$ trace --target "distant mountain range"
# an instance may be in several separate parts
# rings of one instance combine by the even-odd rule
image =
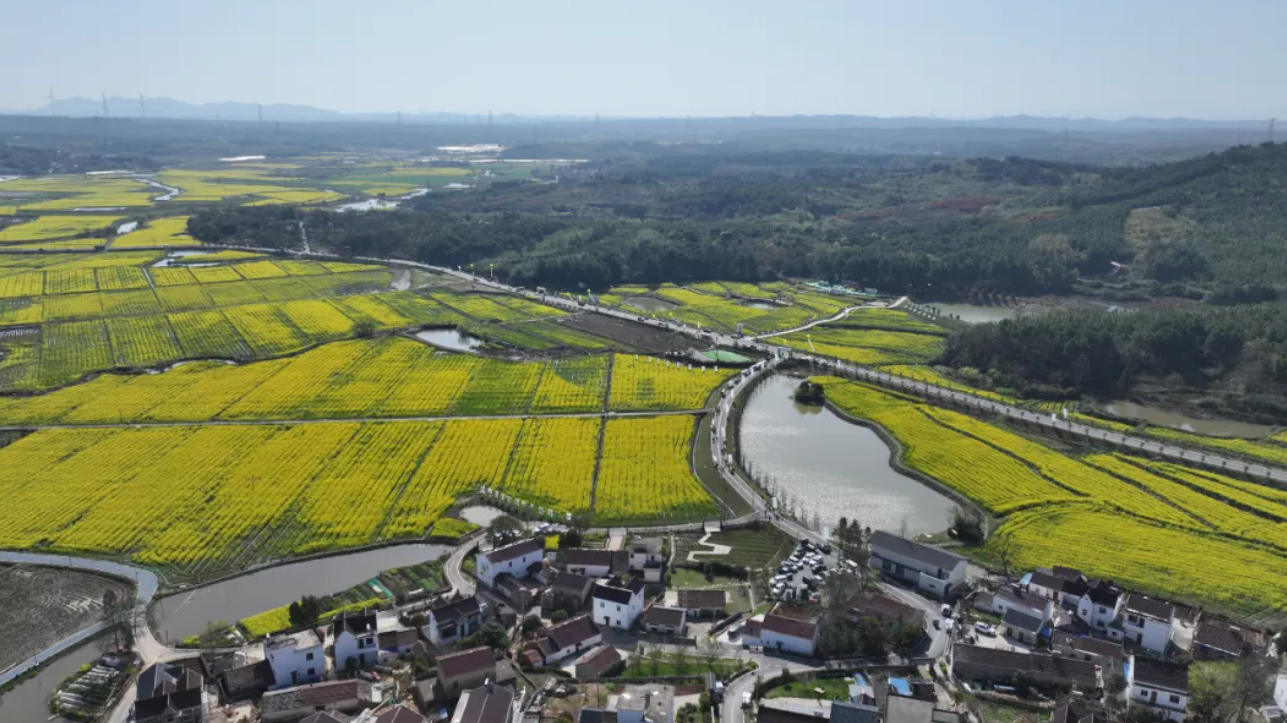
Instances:
[[[884,117],[845,115],[796,115],[792,116],[759,116],[732,118],[696,118],[684,122],[723,121],[742,121],[746,127],[771,128],[922,128],[977,127],[1104,133],[1119,132],[1209,130],[1214,129],[1267,130],[1267,120],[1206,120],[1183,118],[1155,118],[1137,117],[1114,120],[1086,118],[1044,117],[1023,115],[977,119],[957,119],[930,117]],[[398,113],[344,113],[306,105],[229,102],[194,104],[163,97],[143,99],[113,96],[106,99],[106,115],[119,118],[154,118],[200,120],[301,122],[397,122]],[[54,114],[66,117],[92,117],[104,115],[104,101],[81,97],[55,100]],[[478,123],[484,118],[481,114],[441,112],[437,113],[402,113],[403,123]],[[492,123],[509,125],[547,122],[578,123],[595,122],[595,118],[587,116],[522,116],[507,113],[493,115]],[[50,105],[30,110],[0,111],[0,115],[50,115]],[[674,118],[614,118],[603,119],[608,122],[627,120],[637,123],[659,122],[674,123]]]

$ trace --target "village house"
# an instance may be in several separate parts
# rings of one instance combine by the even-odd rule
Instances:
[[[1113,719],[1109,718],[1102,710],[1090,707],[1081,701],[1071,700],[1055,708],[1050,717],[1050,723],[1114,723]]]
[[[1263,636],[1257,631],[1214,618],[1203,617],[1193,637],[1192,653],[1195,658],[1205,660],[1233,660],[1254,654],[1263,646]]]
[[[1125,596],[1121,590],[1107,581],[1098,580],[1089,582],[1086,592],[1077,603],[1077,616],[1094,630],[1105,633],[1119,616]]]
[[[509,601],[516,611],[526,611],[539,599],[542,589],[535,579],[526,577],[520,578],[504,572],[496,576],[494,590]]]
[[[378,663],[379,657],[377,615],[374,611],[364,611],[358,612],[344,612],[334,618],[332,626],[332,636],[334,640],[334,661],[336,669],[345,670],[352,664],[359,668]]]
[[[870,556],[870,566],[893,578],[912,584],[922,591],[941,598],[946,597],[958,586],[964,582],[967,563],[965,558],[938,548],[902,538],[883,531],[879,530],[872,533],[869,544]]]
[[[1017,609],[1008,609],[1002,617],[1002,630],[1005,635],[1015,640],[1028,645],[1036,645],[1042,636],[1042,632],[1046,625],[1046,620],[1028,614]]]
[[[366,708],[376,707],[382,698],[382,686],[355,678],[343,680],[324,682],[267,692],[261,699],[258,707],[261,719],[267,723],[274,723],[278,721],[295,721],[317,712],[336,712],[352,714]]]
[[[489,647],[483,646],[440,656],[437,661],[437,676],[440,688],[449,699],[459,696],[462,692],[479,686],[490,680],[496,680],[496,658]]]
[[[1064,657],[1088,661],[1100,666],[1105,678],[1123,671],[1124,651],[1121,643],[1109,640],[1069,634],[1056,630],[1052,635],[1051,646],[1053,652]]]
[[[582,610],[590,596],[594,585],[594,580],[589,577],[570,572],[562,571],[557,574],[542,600],[542,607],[551,610],[563,610],[573,613]]]
[[[678,607],[685,609],[687,617],[691,620],[697,618],[722,618],[726,616],[727,600],[727,593],[723,590],[700,590],[680,589],[678,593]]]
[[[427,719],[411,709],[403,705],[397,705],[384,711],[374,718],[374,723],[427,723]]]
[[[665,685],[649,684],[647,685],[627,685],[617,698],[616,709],[618,723],[672,723],[674,708],[674,687]]]
[[[984,592],[975,597],[975,608],[1000,616],[1012,609],[1046,621],[1053,617],[1055,602],[1015,585],[1006,585],[994,592]]]
[[[273,674],[274,682],[272,687],[277,688],[315,682],[324,678],[327,671],[324,651],[325,643],[324,636],[317,630],[309,629],[297,633],[270,638],[264,642],[264,650]]]
[[[601,643],[603,637],[588,615],[580,615],[546,629],[538,640],[527,643],[523,650],[522,657],[533,667],[540,667],[558,662]]]
[[[488,683],[480,687],[463,693],[450,719],[450,723],[517,723],[522,720],[520,709],[522,699],[507,688],[492,683]]]
[[[477,555],[476,574],[480,582],[488,587],[494,587],[498,575],[505,573],[515,578],[527,578],[534,569],[539,569],[544,557],[544,541],[537,539],[527,539]]]
[[[952,672],[958,679],[973,682],[1012,682],[1017,678],[1026,679],[1039,685],[1092,691],[1103,686],[1096,665],[1086,661],[1035,653],[1020,652],[958,643],[952,649]]]
[[[1133,655],[1129,659],[1127,680],[1129,704],[1148,707],[1157,713],[1178,723],[1184,719],[1188,695],[1188,665],[1159,661]]]
[[[203,676],[195,670],[185,666],[157,662],[140,673],[136,683],[136,698],[132,710],[132,720],[136,723],[195,723],[204,720],[208,701]]]
[[[1040,597],[1048,599],[1065,608],[1076,609],[1088,589],[1087,581],[1079,570],[1063,567],[1037,568],[1028,577],[1027,589]]]
[[[869,617],[887,626],[893,624],[897,620],[909,627],[924,631],[926,630],[926,617],[923,610],[903,603],[876,590],[865,590],[854,594],[848,602],[850,618],[855,622]]]
[[[664,565],[663,551],[664,547],[662,539],[659,537],[633,538],[628,548],[629,556],[628,566],[630,571],[641,576],[647,582],[660,582]]]
[[[633,626],[637,618],[642,612],[645,583],[642,578],[636,577],[625,580],[619,577],[597,584],[592,591],[591,596],[594,604],[593,619],[596,623],[620,629],[628,629]]]
[[[676,636],[683,636],[686,632],[686,612],[683,608],[675,607],[670,607],[653,604],[644,611],[642,619],[642,626],[648,633]]]
[[[1174,607],[1163,601],[1137,594],[1130,594],[1125,602],[1122,626],[1124,637],[1146,650],[1162,655],[1166,653],[1171,639],[1174,616]]]
[[[431,605],[427,612],[425,625],[423,629],[424,636],[436,646],[450,645],[460,639],[476,632],[481,628],[483,618],[486,613],[486,604],[480,601],[477,596],[456,596],[443,598]]]
[[[754,618],[747,621],[743,628],[742,639],[744,645],[753,646],[760,646],[766,649],[809,657],[814,654],[818,637],[818,626],[815,622],[778,615],[770,612],[761,619]]]
[[[592,578],[600,578],[607,577],[613,573],[615,553],[607,550],[593,549],[571,549],[560,553],[558,564],[565,571]]]
[[[611,646],[603,646],[586,654],[576,662],[574,668],[576,678],[583,680],[592,680],[617,674],[625,666],[625,660],[617,649]]]

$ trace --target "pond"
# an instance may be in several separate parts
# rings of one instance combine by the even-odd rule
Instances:
[[[101,656],[100,641],[111,642],[111,636],[82,645],[41,668],[35,676],[17,684],[14,688],[0,696],[0,721],[19,723],[37,723],[51,718],[46,705],[55,688],[68,676],[75,673],[82,665],[95,662]],[[56,720],[65,720],[60,716]]]
[[[203,250],[179,250],[175,251],[170,251],[165,258],[154,263],[149,267],[156,268],[160,268],[169,267],[175,264],[180,260],[185,258],[198,257],[212,252]],[[199,265],[197,264],[183,264],[188,267]],[[214,264],[200,264],[203,265],[216,265]]]
[[[1022,309],[1018,307],[1009,307],[989,306],[970,304],[947,304],[931,303],[926,305],[939,309],[944,316],[951,317],[957,317],[967,323],[980,323],[993,322],[1016,317],[1022,313]]]
[[[454,329],[436,329],[432,330],[423,330],[416,333],[415,337],[427,343],[441,348],[458,351],[471,351],[482,346],[485,342],[479,338]]]
[[[623,300],[623,303],[629,306],[650,312],[661,311],[669,311],[678,308],[677,304],[653,297],[633,296]]]
[[[506,514],[503,510],[493,507],[485,505],[472,505],[462,509],[458,515],[461,519],[481,527],[487,527],[496,519]]]
[[[1273,428],[1269,426],[1230,420],[1192,418],[1182,414],[1132,402],[1116,400],[1104,405],[1103,410],[1117,417],[1145,422],[1149,424],[1215,437],[1258,438],[1269,434]]]
[[[245,617],[286,605],[305,595],[324,595],[338,592],[370,579],[383,570],[415,564],[439,558],[451,548],[443,545],[413,543],[303,561],[264,569],[247,575],[177,593],[162,599],[154,606],[153,618],[157,635],[165,642],[176,643],[185,637],[202,633],[209,622],[219,621],[233,623]]]
[[[123,235],[135,231],[139,225],[139,221],[131,221],[117,227],[116,231],[116,235]]]
[[[374,199],[367,199],[369,200],[344,204],[334,207],[337,212],[362,212],[374,210],[384,210],[396,208],[399,204],[397,200]]]
[[[918,481],[897,472],[889,466],[890,450],[874,431],[845,421],[825,407],[799,405],[791,396],[800,380],[780,373],[765,380],[748,399],[739,430],[745,459],[759,479],[771,479],[801,501],[810,519],[816,511],[824,525],[833,526],[840,516],[860,520],[864,526],[911,535],[940,532],[947,528],[955,502]]]
[[[745,301],[740,304],[745,307],[762,310],[776,310],[782,308],[772,303],[761,301]]]

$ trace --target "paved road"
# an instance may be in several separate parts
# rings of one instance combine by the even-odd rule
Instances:
[[[478,547],[483,539],[482,535],[478,535],[459,546],[452,552],[444,565],[445,576],[452,589],[464,595],[472,595],[476,589],[476,585],[473,579],[464,573],[462,566],[465,559],[471,551]]]
[[[110,574],[122,578],[135,580],[138,591],[135,607],[136,620],[143,617],[147,606],[158,587],[158,579],[151,571],[107,561],[56,555],[0,551],[0,562],[45,565],[89,570]],[[106,627],[100,621],[48,647],[31,658],[0,673],[0,684],[5,683],[53,656],[74,647]],[[146,631],[147,627],[145,620],[140,627]]]

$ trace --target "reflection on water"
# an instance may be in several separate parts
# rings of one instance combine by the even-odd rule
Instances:
[[[55,689],[65,678],[78,670],[82,665],[94,662],[101,655],[100,645],[112,642],[109,636],[82,645],[40,669],[35,676],[17,684],[14,688],[0,696],[0,721],[18,723],[36,723],[51,719],[47,706],[48,701]],[[56,720],[64,720],[60,715]]]
[[[981,323],[992,322],[1015,317],[1021,314],[1020,308],[1006,307],[986,306],[970,304],[943,304],[933,303],[928,305],[938,309],[946,317],[958,317],[962,321],[969,323]]]
[[[1254,438],[1266,436],[1273,429],[1268,426],[1230,420],[1208,420],[1192,418],[1181,414],[1127,401],[1114,401],[1104,406],[1104,410],[1114,416],[1141,421],[1150,424],[1216,437],[1233,437]]]
[[[471,351],[483,345],[483,340],[473,336],[454,329],[438,329],[434,330],[424,330],[416,333],[415,337],[432,345],[447,349],[459,351]]]
[[[162,599],[156,607],[156,621],[160,637],[173,643],[204,631],[207,624],[216,621],[235,622],[245,617],[286,605],[305,595],[320,596],[338,592],[372,578],[383,570],[416,564],[441,557],[449,549],[446,545],[406,544],[310,560],[263,569],[258,572],[175,594]]]
[[[483,505],[472,505],[462,509],[458,515],[461,519],[484,528],[492,523],[491,522],[505,514],[503,510],[494,507]]]
[[[785,375],[774,375],[759,386],[748,401],[739,429],[745,458],[760,478],[774,481],[801,501],[810,519],[815,511],[825,525],[833,525],[840,516],[860,520],[863,525],[896,533],[903,531],[910,535],[939,532],[947,528],[954,502],[914,479],[901,475],[889,466],[890,450],[872,430],[846,422],[824,407],[797,404],[791,396],[799,380]]]

